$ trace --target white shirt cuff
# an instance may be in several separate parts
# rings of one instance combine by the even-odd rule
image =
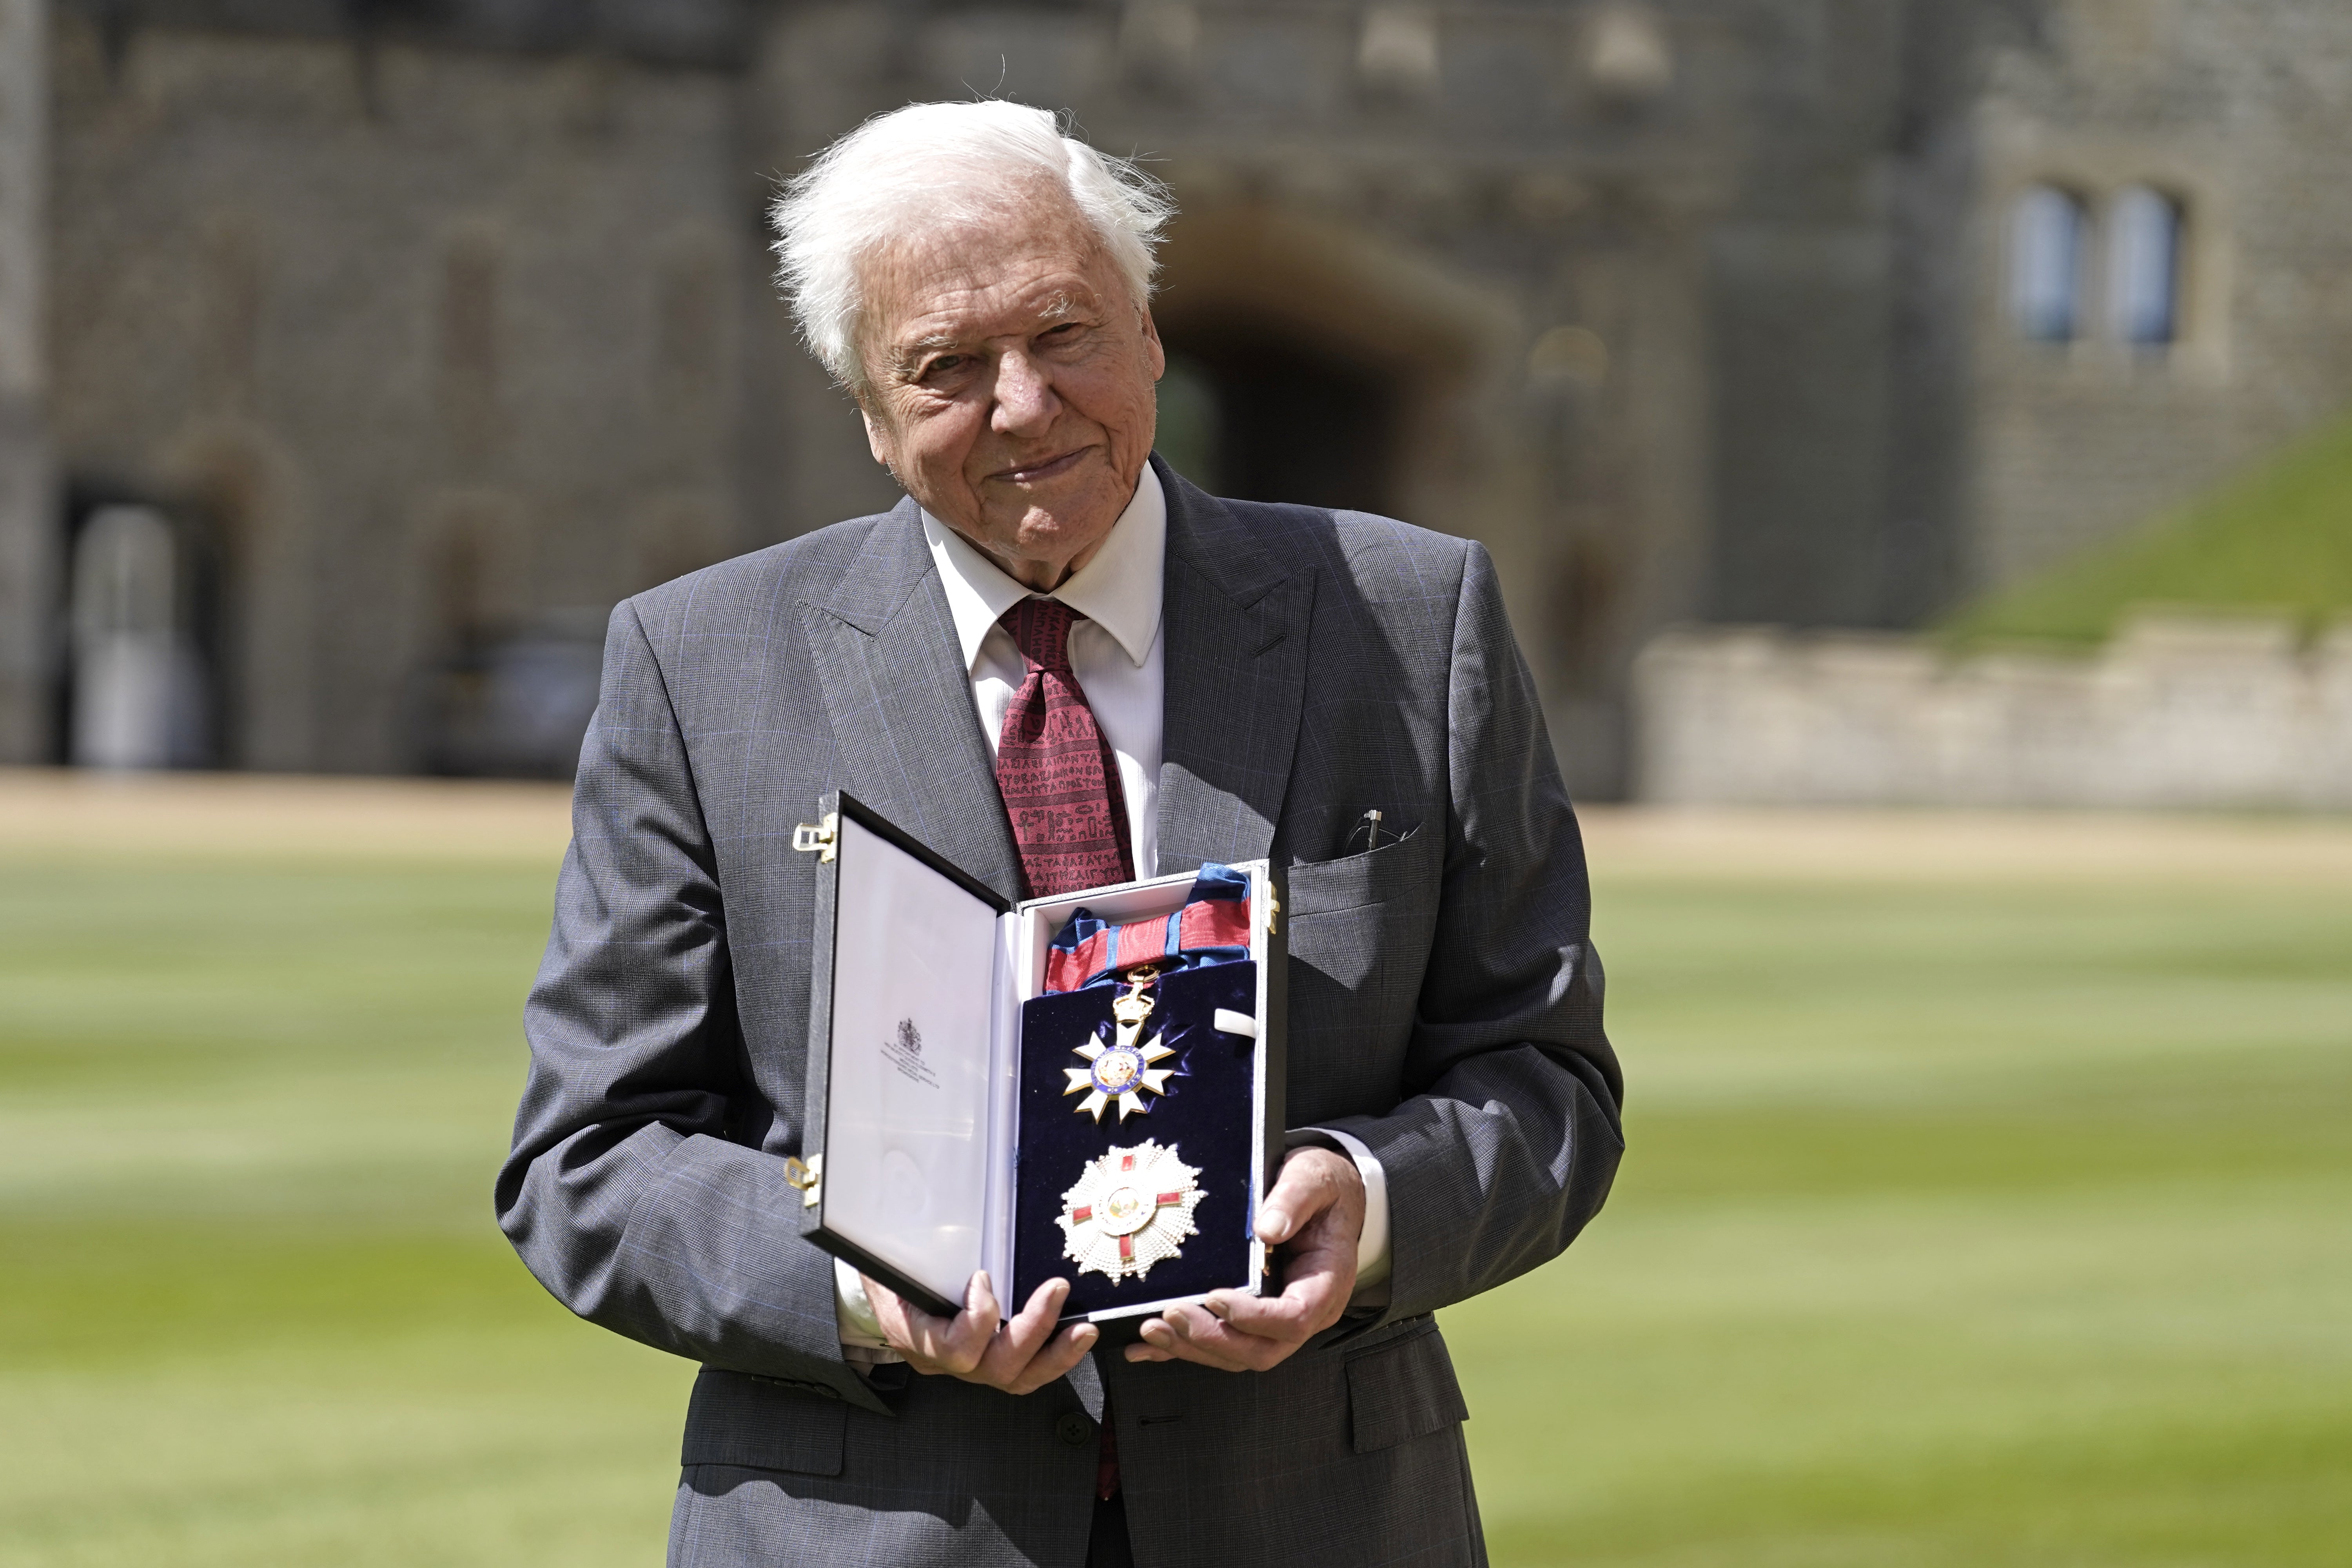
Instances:
[[[836,1291],[836,1326],[845,1360],[863,1364],[876,1364],[901,1360],[899,1353],[888,1347],[858,1270],[845,1262],[836,1258],[834,1265]]]
[[[1365,1215],[1358,1248],[1356,1289],[1351,1300],[1362,1304],[1370,1294],[1385,1300],[1386,1291],[1373,1289],[1385,1285],[1391,1270],[1391,1211],[1384,1168],[1362,1140],[1337,1129],[1309,1128],[1290,1132],[1286,1140],[1295,1146],[1310,1135],[1331,1140],[1353,1160],[1365,1189]]]

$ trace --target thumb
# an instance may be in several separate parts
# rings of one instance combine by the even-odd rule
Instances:
[[[964,1330],[982,1338],[993,1338],[998,1324],[1004,1321],[1004,1310],[997,1303],[997,1293],[988,1282],[988,1269],[977,1269],[971,1276],[971,1284],[964,1287]]]
[[[1259,1238],[1271,1246],[1292,1239],[1300,1227],[1331,1204],[1335,1195],[1328,1179],[1318,1173],[1315,1162],[1288,1159],[1260,1209],[1256,1229]]]
[[[984,1326],[987,1332],[992,1333],[1001,1312],[988,1273],[984,1269],[976,1271],[968,1286],[965,1305],[967,1314],[978,1324]]]

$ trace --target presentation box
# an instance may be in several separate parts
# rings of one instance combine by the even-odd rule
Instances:
[[[1284,1136],[1286,973],[1279,871],[1268,861],[1202,868],[1012,904],[844,792],[831,792],[793,845],[818,857],[803,1158],[792,1173],[817,1222],[807,1238],[931,1313],[960,1311],[971,1274],[985,1268],[1008,1314],[1049,1278],[1071,1280],[1062,1319],[1115,1324],[1227,1289],[1257,1295],[1275,1289],[1254,1216],[1281,1162]],[[1067,952],[1077,931],[1096,931],[1089,945]]]

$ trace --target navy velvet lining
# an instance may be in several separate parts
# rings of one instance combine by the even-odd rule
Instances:
[[[1150,1112],[1120,1119],[1114,1101],[1097,1121],[1076,1110],[1084,1095],[1066,1095],[1066,1069],[1085,1065],[1074,1049],[1090,1038],[1112,1038],[1111,1002],[1124,988],[1108,984],[1041,996],[1023,1004],[1020,1078],[1020,1131],[1015,1169],[1014,1280],[1006,1310],[1014,1310],[1040,1283],[1058,1276],[1072,1280],[1065,1316],[1248,1285],[1251,1174],[1255,1134],[1253,1108],[1256,1040],[1215,1031],[1213,1014],[1220,1007],[1255,1016],[1256,963],[1246,960],[1168,974],[1154,987],[1158,1002],[1143,1033],[1177,1051],[1165,1096],[1145,1095]],[[1078,1273],[1064,1254],[1061,1199],[1089,1163],[1115,1147],[1134,1147],[1147,1139],[1177,1149],[1179,1158],[1199,1170],[1204,1195],[1193,1213],[1198,1233],[1183,1244],[1181,1255],[1156,1265],[1147,1278],[1113,1282],[1098,1272]]]

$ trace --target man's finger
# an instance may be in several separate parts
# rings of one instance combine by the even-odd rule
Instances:
[[[1260,1211],[1256,1229],[1258,1238],[1272,1247],[1290,1240],[1308,1219],[1332,1201],[1328,1187],[1305,1170],[1286,1165]]]
[[[1145,1324],[1146,1342],[1171,1353],[1174,1357],[1227,1371],[1265,1370],[1281,1362],[1296,1345],[1239,1334],[1211,1314],[1191,1306],[1170,1309],[1159,1322],[1161,1333],[1150,1332],[1155,1324]]]
[[[923,1371],[940,1370],[930,1365],[925,1348],[934,1337],[927,1331],[926,1324],[940,1321],[869,1277],[861,1276],[867,1296],[886,1342]]]
[[[1163,1361],[1185,1361],[1223,1371],[1247,1370],[1234,1360],[1194,1343],[1179,1333],[1164,1317],[1146,1321],[1140,1330],[1144,1345],[1130,1348],[1129,1360],[1148,1359],[1141,1352],[1149,1352],[1149,1359]]]
[[[1005,1323],[1003,1332],[997,1335],[988,1348],[987,1363],[1015,1372],[1025,1365],[1052,1335],[1061,1304],[1069,1292],[1068,1281],[1055,1278],[1038,1286],[1020,1312]]]
[[[1234,1331],[1253,1336],[1298,1344],[1337,1321],[1344,1312],[1345,1300],[1335,1270],[1294,1271],[1284,1291],[1276,1297],[1254,1298],[1235,1292],[1222,1292],[1210,1300],[1210,1306]]]
[[[964,1311],[948,1323],[948,1340],[959,1368],[967,1371],[978,1365],[994,1341],[1002,1320],[1002,1311],[986,1270],[976,1271],[968,1285]]]
[[[976,1369],[988,1351],[1000,1321],[1000,1310],[985,1271],[978,1271],[968,1284],[964,1310],[950,1319],[944,1319],[901,1301],[909,1343],[898,1348],[930,1369],[962,1377]]]
[[[989,1274],[983,1269],[975,1271],[968,1286],[965,1304],[966,1313],[975,1323],[985,1318],[992,1335],[1001,1316],[1001,1308],[994,1295]]]
[[[1294,1276],[1279,1296],[1255,1298],[1228,1291],[1203,1303],[1234,1330],[1261,1337],[1305,1339],[1314,1306],[1319,1303],[1323,1294],[1307,1279]]]
[[[1216,1315],[1196,1306],[1189,1305],[1171,1310],[1166,1316],[1171,1327],[1181,1340],[1209,1355],[1249,1363],[1261,1349],[1270,1348],[1273,1342],[1255,1336],[1245,1339]]]
[[[1281,1166],[1276,1184],[1260,1208],[1256,1226],[1256,1237],[1268,1245],[1278,1245],[1292,1238],[1305,1225],[1336,1200],[1339,1192],[1319,1161],[1289,1157]],[[1304,1149],[1293,1152],[1294,1156],[1312,1152]]]
[[[1053,1330],[1070,1289],[1067,1280],[1055,1279],[1038,1287],[1023,1309],[994,1339],[971,1379],[1018,1394],[1025,1394],[1066,1374],[1089,1351],[1100,1335],[1095,1324],[1076,1324],[1056,1338]]]
[[[1017,1374],[1000,1385],[1013,1394],[1027,1394],[1066,1375],[1087,1355],[1099,1339],[1099,1330],[1092,1323],[1075,1324],[1043,1348]]]
[[[1034,1331],[1048,1328],[1057,1320],[1060,1308],[1071,1289],[1066,1279],[1054,1278],[1040,1284],[1022,1308],[1005,1325],[1009,1334],[1025,1335],[1034,1342],[1042,1342],[1042,1336]]]

